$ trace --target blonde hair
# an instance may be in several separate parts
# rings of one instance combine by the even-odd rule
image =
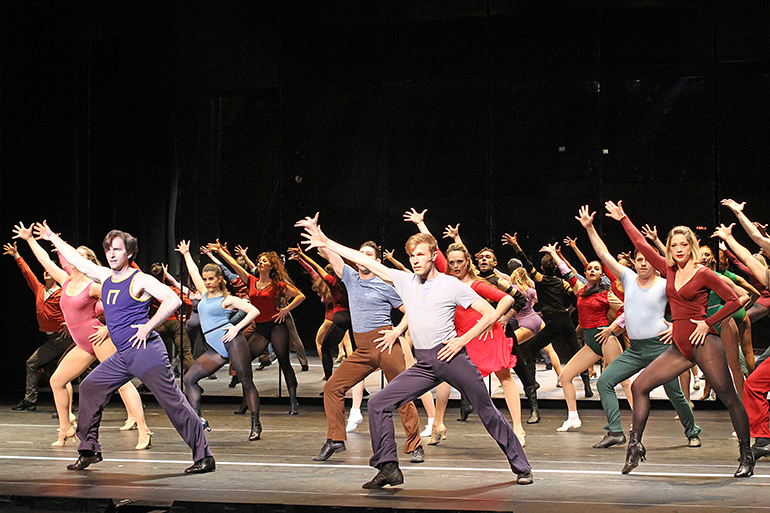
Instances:
[[[86,259],[97,265],[101,265],[101,264],[96,255],[94,251],[86,246],[85,246],[80,245],[77,249],[81,249],[84,251]]]
[[[754,253],[756,254],[752,254],[752,257],[760,263],[760,264],[766,268],[768,268],[768,264],[766,259],[762,253]]]
[[[480,279],[477,271],[470,254],[464,244],[460,243],[451,243],[447,249],[446,255],[448,260],[450,252],[462,252],[468,264],[467,273],[473,280]],[[447,265],[446,274],[450,275],[452,274],[449,265]]]
[[[530,288],[534,286],[534,284],[529,277],[527,271],[522,267],[518,267],[520,268],[515,269],[511,275],[511,283],[519,288],[523,292]]]
[[[411,236],[406,242],[405,249],[408,255],[410,255],[413,249],[419,244],[424,243],[428,245],[431,255],[437,251],[437,243],[436,238],[429,234],[418,233]]]
[[[666,261],[669,266],[674,266],[675,262],[670,250],[672,238],[676,235],[683,235],[691,248],[690,252],[691,258],[698,265],[701,261],[701,255],[698,241],[692,230],[686,226],[675,226],[668,234],[666,242]]]

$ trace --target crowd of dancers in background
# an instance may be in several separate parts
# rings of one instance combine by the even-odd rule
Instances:
[[[606,216],[620,222],[634,247],[632,252],[611,254],[594,226],[595,213],[586,205],[575,216],[586,232],[597,259],[588,261],[572,238],[564,239],[581,263],[577,270],[554,243],[542,246],[539,269],[520,245],[516,233],[501,238],[515,253],[502,273],[494,251],[484,247],[473,256],[460,237],[459,225],[448,225],[443,234],[452,241],[443,252],[425,222],[426,211],[408,210],[403,217],[419,231],[406,242],[409,268],[386,250],[384,266],[379,246],[370,240],[353,249],[328,238],[320,227],[318,214],[296,222],[304,240],[288,252],[311,276],[312,288],[325,304],[325,315],[314,340],[323,365],[327,437],[314,461],[324,461],[345,449],[346,436],[362,422],[363,379],[380,368],[389,383],[367,401],[373,455],[369,463],[379,471],[363,488],[403,484],[392,418],[397,409],[406,435],[404,451],[415,464],[425,460],[422,436],[433,446],[448,438],[444,417],[452,386],[461,393],[461,420],[474,411],[505,454],[519,485],[534,482],[525,450],[526,440],[517,375],[529,405],[528,425],[540,422],[534,364],[542,350],[549,354],[567,403],[567,417],[557,432],[581,428],[573,379],[580,375],[585,397],[593,396],[589,374],[598,361],[604,364],[597,386],[607,420],[606,433],[594,446],[597,450],[627,443],[624,475],[647,458],[642,436],[648,419],[651,391],[662,384],[682,424],[689,448],[702,446],[690,399],[690,375],[702,373],[708,386],[726,406],[739,446],[739,465],[734,477],[751,477],[756,459],[770,455],[770,431],[767,394],[770,389],[770,365],[761,365],[768,353],[755,360],[750,326],[770,312],[768,256],[770,240],[762,224],[750,222],[737,201],[722,201],[761,250],[753,254],[732,236],[733,225],[717,227],[718,253],[683,225],[672,229],[663,243],[651,227],[636,228],[618,201],[605,203]],[[79,458],[67,468],[78,471],[103,460],[97,434],[104,407],[117,390],[128,412],[122,430],[138,429],[137,451],[150,448],[153,434],[145,421],[141,397],[131,380],[135,377],[153,394],[194,454],[188,473],[210,472],[217,467],[205,435],[212,425],[201,414],[201,381],[229,363],[233,386],[240,382],[244,399],[238,413],[250,413],[249,442],[261,439],[260,398],[252,376],[252,361],[260,357],[260,369],[277,359],[290,397],[289,415],[298,415],[297,380],[289,355],[295,350],[303,372],[309,365],[291,314],[306,298],[288,276],[282,259],[273,251],[262,252],[254,263],[240,245],[232,253],[219,241],[200,247],[205,265],[199,269],[187,240],[177,244],[189,274],[188,286],[178,283],[163,264],[153,264],[147,275],[134,263],[139,244],[129,233],[113,230],[103,240],[106,267],[89,247],[72,247],[44,222],[14,227],[14,239],[23,239],[44,269],[42,284],[21,256],[15,241],[3,247],[14,258],[35,296],[38,324],[46,339],[27,361],[25,398],[12,409],[35,411],[40,368],[58,360],[50,381],[59,422],[57,448],[78,437]],[[482,378],[494,373],[503,388],[510,423],[494,405]],[[616,386],[623,386],[634,420],[628,438],[621,424]],[[99,360],[78,387],[78,416],[72,414],[72,382]],[[179,388],[168,356],[179,353],[185,394]],[[429,418],[423,432],[414,400],[419,398]],[[346,424],[343,399],[350,390],[354,401]],[[329,263],[324,268],[305,251],[313,247]],[[41,239],[52,243],[58,262],[37,242]],[[333,352],[336,347],[345,358],[335,370]],[[577,330],[569,313],[574,303],[578,314]],[[390,316],[395,309],[404,314],[396,325]]]

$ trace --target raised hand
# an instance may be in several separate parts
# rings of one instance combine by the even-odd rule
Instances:
[[[515,248],[519,247],[517,240],[517,233],[515,233],[511,236],[510,234],[506,233],[502,236],[502,238],[501,242],[505,245],[509,245]]]
[[[287,250],[289,254],[289,260],[300,260],[302,253],[303,253],[300,245],[296,246],[298,247],[289,247]]]
[[[453,227],[449,224],[445,229],[443,235],[444,238],[449,238],[453,239],[459,236],[459,222],[457,225]]]
[[[579,221],[582,226],[586,229],[590,228],[593,224],[596,212],[589,213],[590,211],[588,205],[583,205],[579,210],[579,214],[574,218]],[[571,246],[573,246],[566,241],[570,239],[568,238],[563,241]],[[576,239],[571,240],[576,243]]]
[[[36,239],[50,240],[54,236],[54,232],[48,227],[46,219],[42,222],[35,223],[32,227],[33,232]]]
[[[181,240],[175,250],[183,255],[185,255],[189,253],[190,247],[190,243],[189,241]],[[165,267],[164,270],[165,272]]]
[[[200,246],[199,250],[200,254],[211,255],[211,251],[208,247],[204,245],[205,246]]]
[[[4,253],[2,254],[6,255],[9,255],[15,258],[18,254],[18,251],[16,242],[12,242],[14,243],[8,243],[3,246]]]
[[[247,247],[243,247],[239,245],[235,245],[237,246],[234,249],[234,253],[237,255],[243,256],[245,259],[247,256],[247,252],[249,248]]]
[[[607,211],[606,216],[614,219],[620,221],[625,215],[624,211],[622,207],[622,200],[619,200],[617,204],[611,201],[605,202],[605,207]]]
[[[26,241],[33,238],[33,224],[29,227],[25,227],[23,223],[19,222],[18,224],[14,226],[13,231],[14,234],[12,238],[16,239],[20,238]]]
[[[388,260],[393,260],[394,258],[394,251],[396,250],[385,250],[387,249],[383,250],[383,256]]]
[[[713,238],[717,237],[723,239],[721,240],[726,240],[732,237],[732,230],[735,224],[734,222],[728,226],[721,224],[714,232],[711,237]]]
[[[759,230],[760,234],[761,235],[766,238],[768,237],[768,231],[767,233],[768,224],[762,224],[758,222],[753,222],[754,226]]]
[[[721,202],[722,205],[726,206],[732,210],[736,215],[742,212],[745,206],[746,202],[738,203],[731,199],[723,199]]]
[[[318,226],[318,222],[320,213],[316,212],[315,216],[311,218],[311,217],[307,216],[303,219],[295,223],[295,227],[303,228],[307,230],[310,229],[314,229]]]
[[[425,209],[421,212],[418,213],[413,207],[410,211],[406,211],[403,216],[405,222],[411,222],[415,224],[418,224],[424,221],[424,217],[428,209]]]
[[[654,241],[658,239],[657,229],[655,225],[651,228],[648,224],[645,224],[640,230],[643,236],[649,240]]]
[[[577,245],[577,239],[570,238],[568,235],[563,241],[564,244],[569,246],[573,248],[574,249]]]
[[[552,255],[556,254],[559,250],[558,245],[558,243],[555,243],[541,247],[540,252],[543,252],[548,253]]]

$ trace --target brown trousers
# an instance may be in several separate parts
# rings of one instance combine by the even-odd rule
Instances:
[[[344,407],[344,399],[347,391],[379,368],[383,371],[386,379],[390,381],[405,370],[405,361],[400,342],[395,342],[389,355],[387,351],[383,353],[375,347],[374,340],[380,336],[379,329],[364,333],[355,333],[356,349],[353,354],[343,361],[324,386],[324,404],[328,425],[327,438],[336,441],[343,441],[347,439],[345,428]],[[407,438],[404,453],[410,453],[421,445],[419,417],[413,401],[403,405],[398,409]],[[381,329],[390,329],[389,326]]]

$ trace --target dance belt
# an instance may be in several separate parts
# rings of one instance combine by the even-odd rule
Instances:
[[[216,327],[211,329],[204,332],[204,336],[205,335],[230,324],[232,324],[228,321]]]

